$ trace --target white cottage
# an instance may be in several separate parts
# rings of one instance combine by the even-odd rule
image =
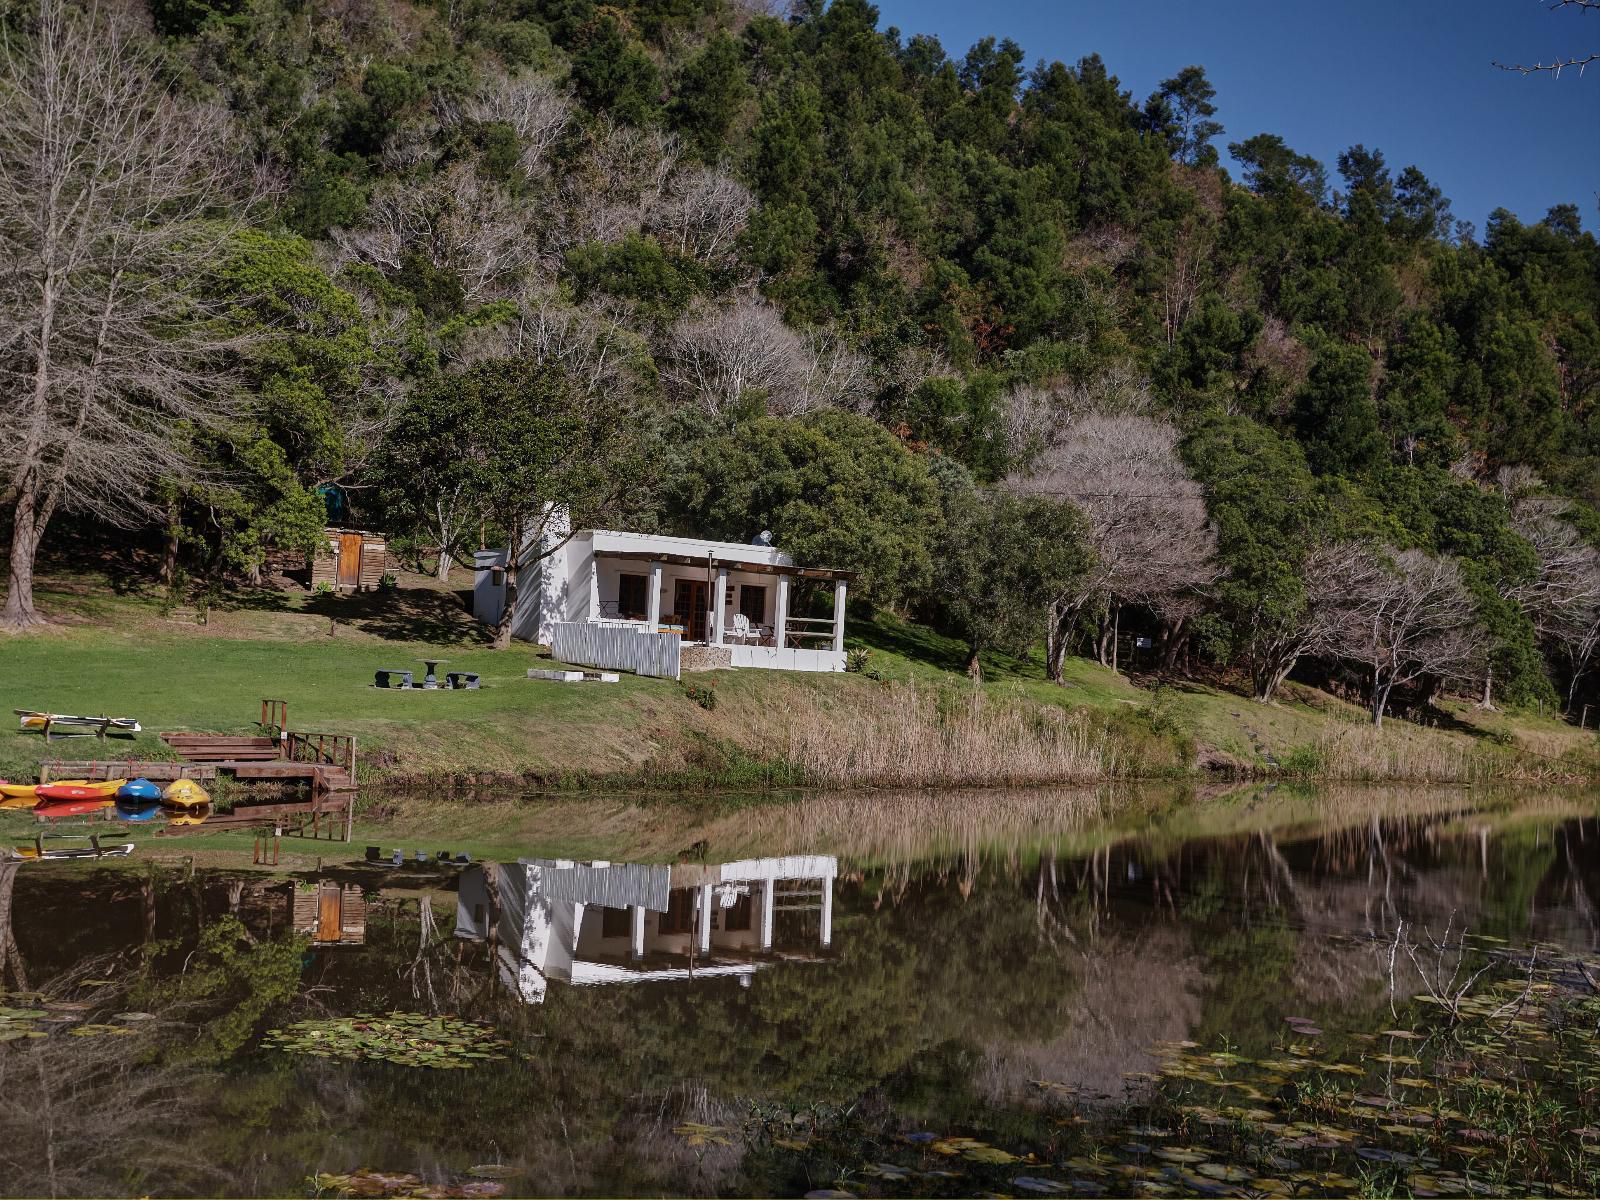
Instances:
[[[516,637],[550,646],[554,658],[576,664],[677,677],[685,647],[707,647],[705,665],[836,672],[845,669],[844,628],[847,588],[854,572],[797,566],[791,557],[770,544],[744,544],[596,529],[579,531],[541,560],[521,569],[512,628]],[[483,550],[475,558],[474,614],[491,625],[499,620],[505,605],[506,550]],[[791,601],[799,581],[817,581],[833,590],[832,618],[799,618],[791,615]]]

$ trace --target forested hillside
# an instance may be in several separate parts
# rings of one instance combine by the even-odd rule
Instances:
[[[30,624],[33,551],[70,526],[109,539],[123,525],[159,549],[174,588],[255,575],[272,552],[309,549],[328,518],[390,530],[403,552],[446,573],[453,557],[538,522],[537,498],[564,502],[579,525],[602,522],[744,540],[767,528],[800,560],[862,571],[862,601],[913,613],[983,651],[1045,644],[1053,671],[1067,654],[1119,655],[1119,633],[1146,632],[1164,671],[1236,670],[1265,699],[1293,669],[1362,690],[1377,716],[1449,688],[1498,702],[1583,703],[1600,625],[1600,249],[1571,205],[1530,226],[1501,210],[1479,231],[1457,220],[1422,165],[1394,165],[1360,144],[1323,165],[1269,131],[1220,129],[1203,68],[1179,62],[1154,96],[1131,96],[1099,57],[1034,65],[1001,31],[967,51],[885,28],[862,0],[802,1],[789,12],[733,0],[160,0],[86,17],[51,0],[8,0],[0,95],[0,322],[0,428],[12,549],[5,623]]]

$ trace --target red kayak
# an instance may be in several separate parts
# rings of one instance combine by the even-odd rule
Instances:
[[[97,812],[113,805],[115,800],[97,796],[93,798],[56,800],[46,799],[37,804],[32,811],[35,816],[53,818],[84,815]]]
[[[85,785],[64,783],[39,785],[35,790],[35,795],[38,799],[48,801],[73,801],[105,798],[107,794],[103,785]]]

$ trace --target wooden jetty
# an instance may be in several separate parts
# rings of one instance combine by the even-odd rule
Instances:
[[[142,778],[161,783],[183,778],[204,781],[226,776],[241,781],[304,782],[310,791],[309,801],[254,804],[242,799],[230,813],[213,814],[196,830],[271,824],[280,829],[291,822],[302,836],[309,822],[313,837],[321,837],[325,817],[331,835],[340,825],[348,842],[357,792],[355,739],[352,735],[288,730],[287,705],[281,701],[262,701],[261,735],[239,735],[192,732],[163,732],[160,739],[180,755],[180,761],[126,759],[52,760],[40,764],[40,780]]]

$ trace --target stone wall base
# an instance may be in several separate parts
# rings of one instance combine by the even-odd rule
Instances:
[[[709,645],[701,646],[684,645],[681,650],[680,669],[684,672],[732,668],[732,651],[730,647]]]

